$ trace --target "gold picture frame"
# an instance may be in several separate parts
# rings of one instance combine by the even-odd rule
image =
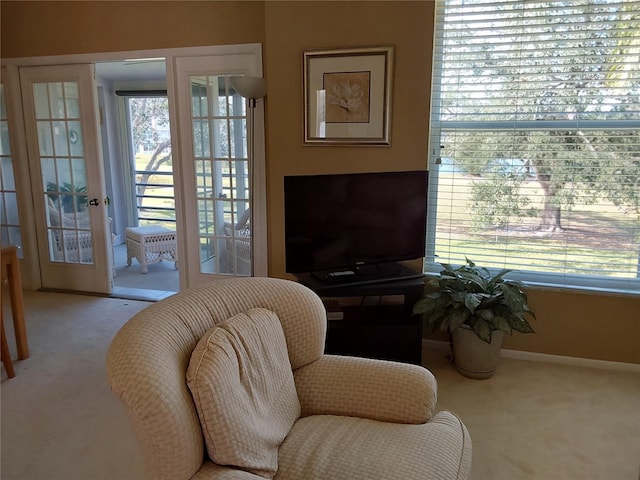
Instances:
[[[371,145],[390,146],[390,124],[394,50],[393,46],[364,48],[332,50],[311,50],[303,52],[304,114],[304,144],[309,145]]]

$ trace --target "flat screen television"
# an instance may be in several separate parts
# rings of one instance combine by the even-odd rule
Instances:
[[[428,171],[412,171],[294,176],[286,176],[284,180],[285,208],[285,247],[286,271],[293,274],[310,273],[322,280],[354,281],[358,279],[421,276],[397,262],[425,257]]]

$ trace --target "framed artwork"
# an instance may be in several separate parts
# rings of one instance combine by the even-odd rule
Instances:
[[[304,76],[304,143],[310,145],[390,145],[390,118],[393,66],[393,46],[338,50],[312,50],[303,52]]]

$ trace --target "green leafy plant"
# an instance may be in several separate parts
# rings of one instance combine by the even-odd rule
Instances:
[[[493,276],[487,268],[477,266],[466,257],[466,264],[456,268],[446,264],[440,264],[444,268],[437,277],[430,279],[426,284],[436,289],[425,294],[414,306],[413,314],[425,314],[425,325],[429,328],[438,328],[449,333],[464,325],[468,325],[482,341],[490,343],[493,331],[500,330],[512,335],[513,331],[524,333],[535,333],[526,317],[536,318],[534,312],[529,308],[526,295],[522,289],[522,284],[516,281],[506,280],[503,277],[512,270],[504,269]]]
[[[53,182],[47,182],[47,190],[49,198],[54,202],[59,203],[63,212],[68,213],[81,212],[87,208],[88,198],[86,194],[87,190],[87,186],[76,186],[74,189],[72,184],[66,182],[61,185],[59,185]]]

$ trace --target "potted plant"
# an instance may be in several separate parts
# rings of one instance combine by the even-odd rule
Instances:
[[[450,334],[453,362],[457,370],[464,375],[474,378],[487,378],[493,375],[497,366],[504,333],[512,334],[513,331],[524,333],[535,333],[526,317],[535,318],[535,314],[530,309],[521,283],[503,279],[512,270],[504,269],[493,276],[487,268],[476,266],[474,262],[465,257],[466,263],[456,269],[447,264],[441,264],[443,269],[438,276],[428,280],[427,285],[434,288],[417,301],[414,307],[414,314],[425,314],[425,327],[433,329],[437,328]]]

